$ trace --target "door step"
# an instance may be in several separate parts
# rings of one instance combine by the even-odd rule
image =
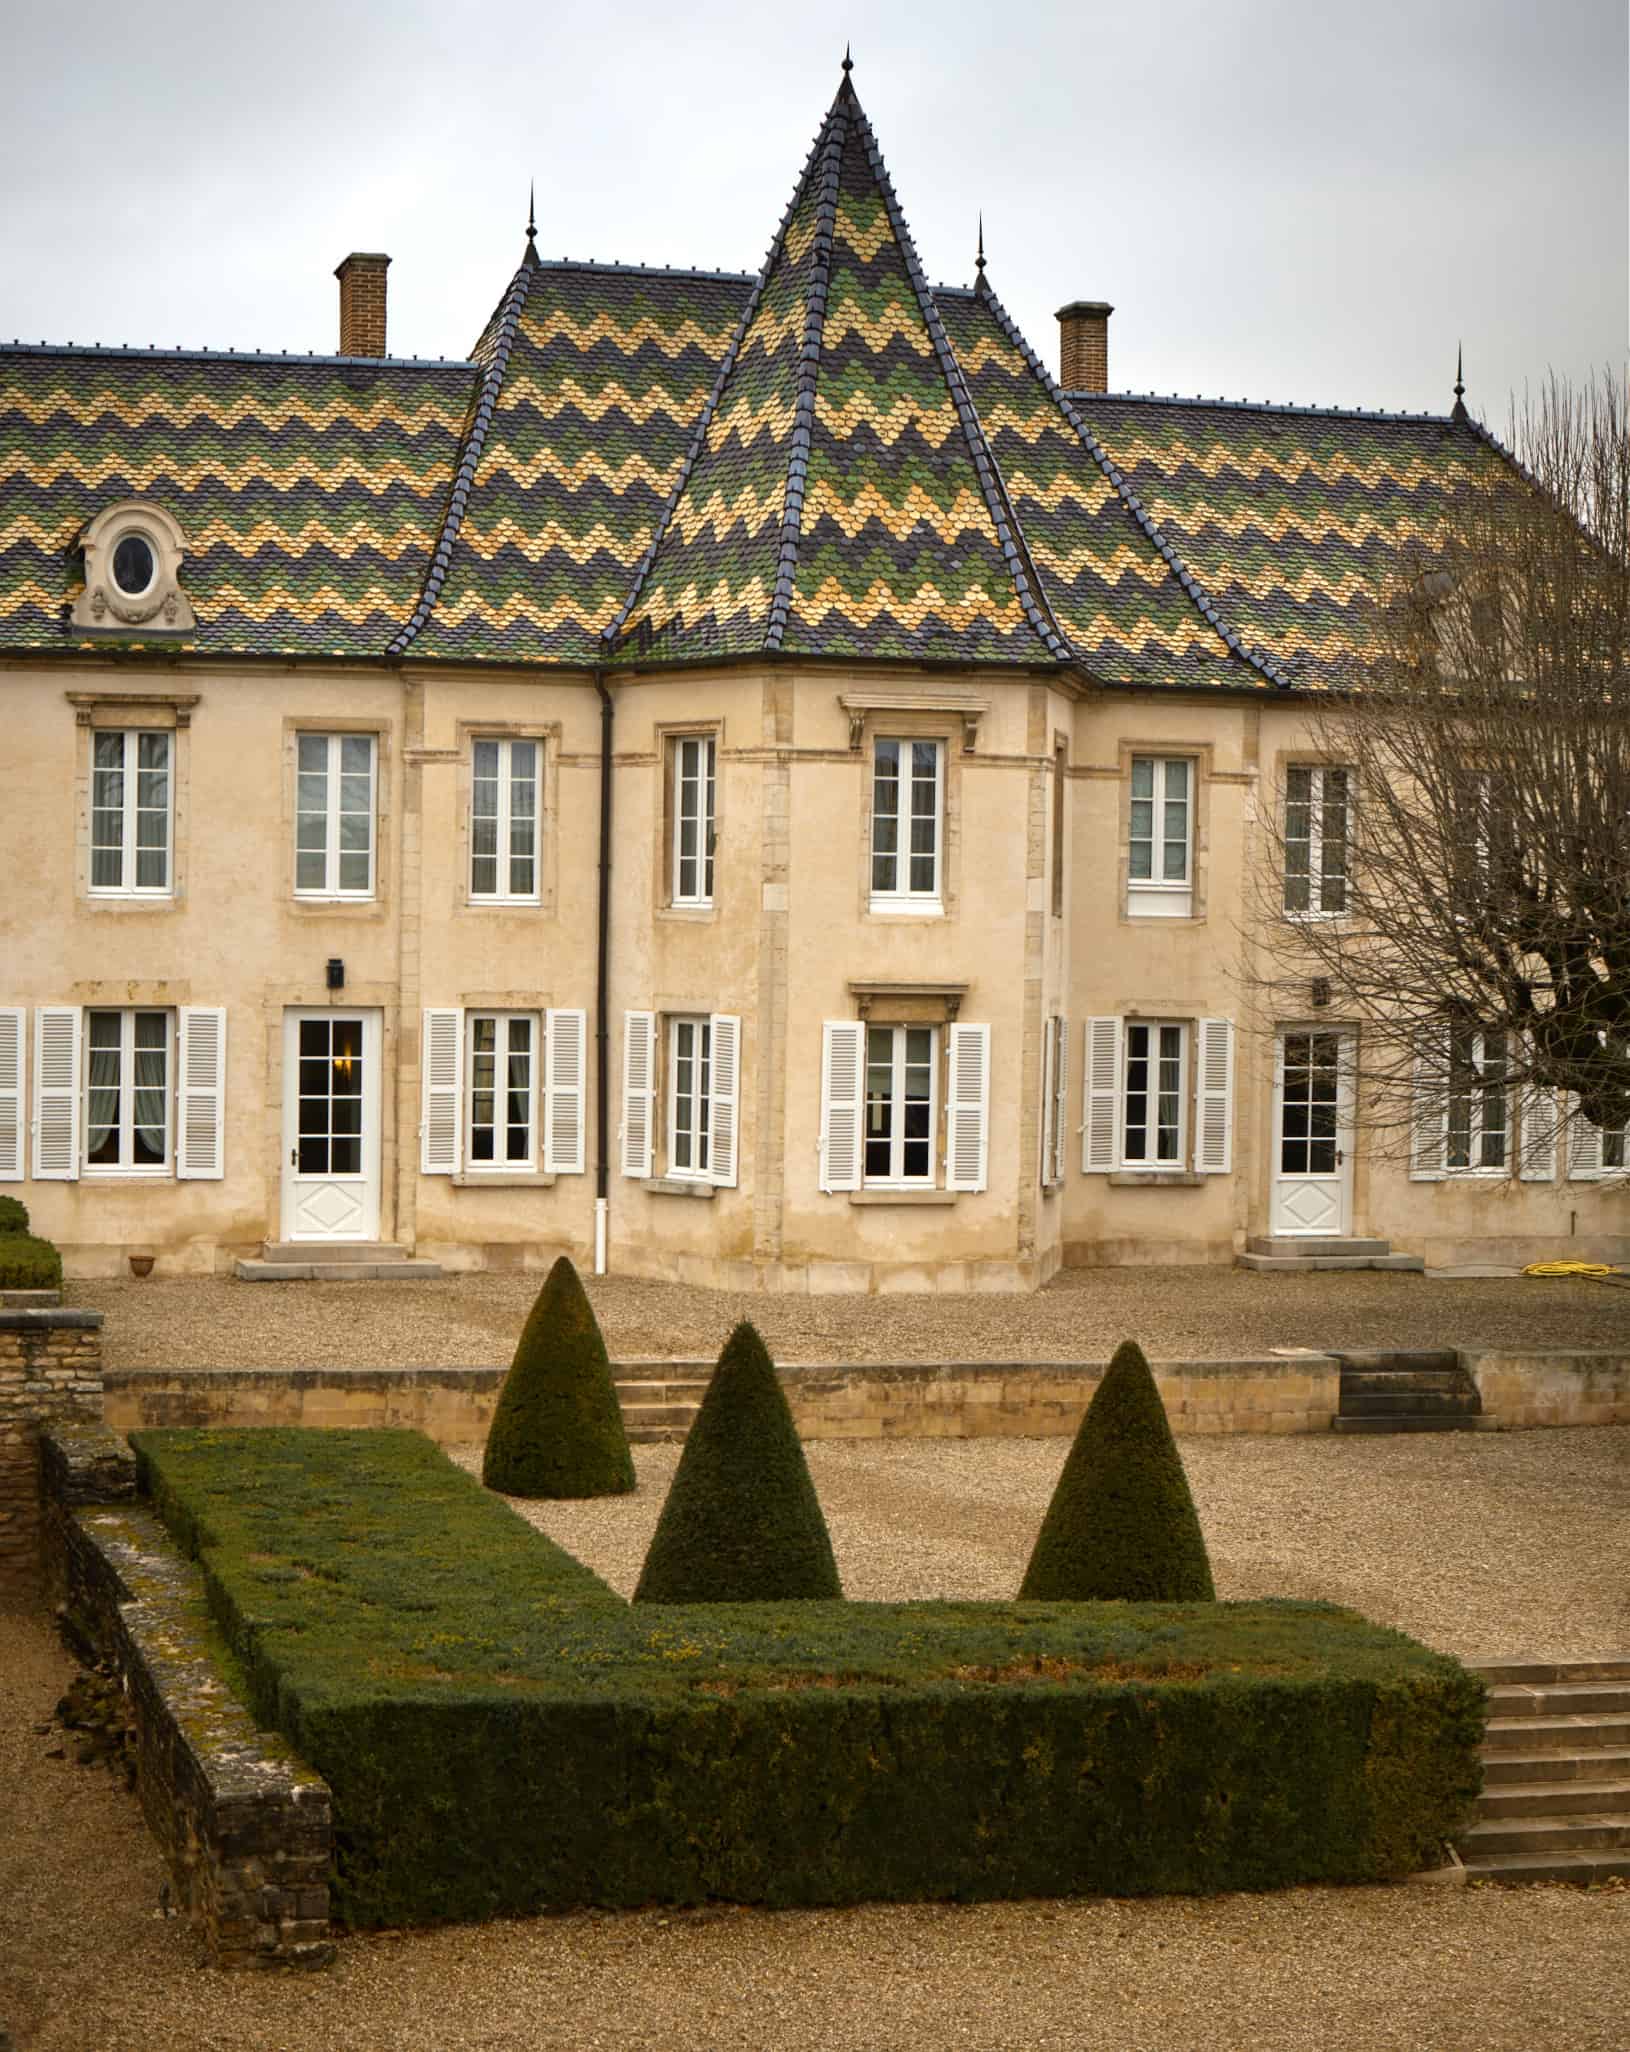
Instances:
[[[1261,1274],[1306,1274],[1328,1271],[1377,1270],[1393,1272],[1422,1272],[1425,1266],[1423,1257],[1392,1252],[1389,1242],[1381,1239],[1283,1236],[1249,1236],[1246,1251],[1236,1256],[1236,1265]]]
[[[1571,1882],[1581,1885],[1630,1875],[1630,1656],[1612,1655],[1593,1660],[1494,1660],[1474,1668],[1489,1685],[1489,1718],[1483,1744],[1484,1786],[1474,1820],[1457,1843],[1470,1880],[1498,1882]]]
[[[253,1282],[314,1281],[402,1281],[439,1279],[444,1273],[439,1263],[412,1258],[405,1247],[393,1243],[265,1242],[260,1258],[235,1263],[236,1279]]]

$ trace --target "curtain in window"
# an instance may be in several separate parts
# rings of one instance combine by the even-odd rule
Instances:
[[[166,1073],[167,1021],[161,1014],[138,1014],[135,1023],[133,1129],[133,1162],[138,1163],[162,1163],[165,1157],[167,1080]]]
[[[89,1065],[87,1159],[93,1163],[117,1161],[120,1075],[119,1015],[92,1013],[89,1022]]]

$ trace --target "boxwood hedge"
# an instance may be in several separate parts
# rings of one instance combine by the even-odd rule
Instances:
[[[334,1788],[337,1914],[358,1927],[529,1912],[548,1906],[726,1899],[775,1905],[1085,1893],[1203,1892],[1400,1875],[1430,1860],[1461,1823],[1478,1788],[1483,1687],[1453,1661],[1335,1607],[1305,1604],[709,1604],[631,1607],[413,1434],[271,1430],[142,1433],[135,1440],[145,1482],[174,1534],[201,1562],[212,1605],[244,1670],[256,1715],[283,1731]]]
[[[59,1289],[62,1282],[61,1251],[51,1242],[37,1238],[25,1232],[0,1231],[0,1289]]]

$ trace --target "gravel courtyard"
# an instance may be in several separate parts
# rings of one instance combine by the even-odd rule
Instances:
[[[865,1907],[830,1911],[583,1914],[345,1940],[335,1969],[314,1978],[231,1976],[201,1969],[185,1924],[158,1911],[163,1871],[134,1804],[103,1770],[46,1756],[62,1739],[39,1730],[72,1670],[40,1619],[0,1619],[0,2017],[28,2052],[715,2052],[932,2052],[959,2045],[981,2052],[1306,2052],[1623,2052],[1630,2004],[1630,1890],[1305,1889],[1261,1897]],[[1314,1595],[1340,1599],[1461,1654],[1544,1648],[1581,1653],[1630,1645],[1630,1428],[1392,1438],[1236,1438],[1182,1442],[1222,1596]],[[814,1445],[809,1453],[850,1595],[1010,1595],[1065,1450],[1059,1440]],[[623,1588],[630,1587],[678,1450],[639,1448],[635,1497],[537,1510],[538,1522]]]

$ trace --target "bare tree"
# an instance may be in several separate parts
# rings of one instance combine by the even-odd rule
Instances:
[[[1323,982],[1319,996],[1362,1025],[1361,1114],[1369,1126],[1406,1132],[1435,1121],[1452,1167],[1515,1166],[1510,1107],[1524,1107],[1525,1149],[1554,1142],[1557,1092],[1600,1132],[1603,1164],[1628,1167],[1621,1131],[1630,1115],[1630,424],[1623,385],[1610,378],[1579,391],[1554,383],[1512,422],[1522,466],[1486,446],[1437,534],[1371,596],[1378,661],[1311,713],[1309,760],[1263,810],[1269,862],[1259,879],[1258,947],[1268,935],[1269,988]]]

